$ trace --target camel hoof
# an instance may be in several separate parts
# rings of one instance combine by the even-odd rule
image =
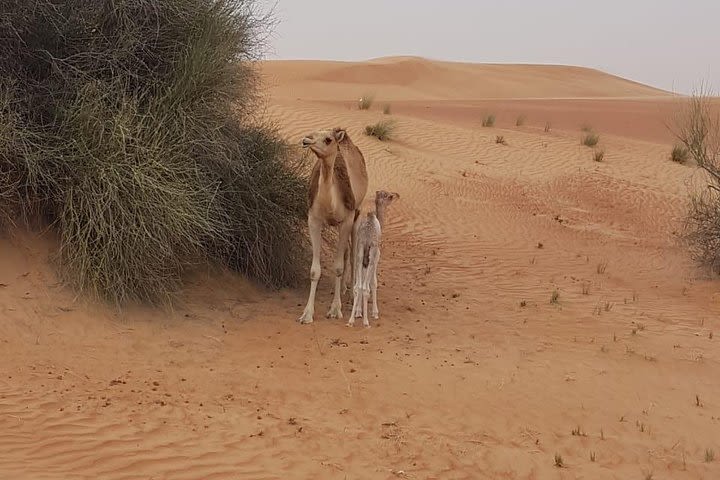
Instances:
[[[350,328],[354,327],[354,320],[350,319],[352,320],[350,320],[346,323],[346,327],[350,327]]]
[[[314,319],[313,320],[313,315],[311,314],[304,313],[297,321],[301,324],[309,324],[313,323]]]
[[[326,316],[327,318],[334,319],[342,319],[343,317],[341,309],[341,307],[331,307]]]

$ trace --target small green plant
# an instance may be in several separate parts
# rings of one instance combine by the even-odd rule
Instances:
[[[706,463],[710,463],[714,461],[715,457],[715,454],[713,450],[709,448],[705,450],[705,461]]]
[[[590,461],[594,463],[596,462],[596,453],[593,451],[591,451],[590,454]]]
[[[490,115],[485,116],[482,121],[482,126],[485,127],[494,127],[496,118],[494,114],[488,114]]]
[[[594,133],[590,132],[589,132],[582,138],[581,143],[581,144],[586,146],[589,147],[594,147],[598,144],[600,136]]]
[[[383,107],[383,114],[388,115],[392,114],[391,113],[391,105],[389,104],[385,104]]]
[[[564,464],[563,457],[559,454],[556,453],[554,456],[554,466],[558,468],[564,468],[565,465]]]
[[[676,163],[685,164],[689,158],[689,150],[685,146],[681,145],[675,145],[672,150],[671,155],[671,160]]]
[[[361,96],[359,100],[358,101],[358,109],[361,110],[369,110],[374,102],[374,96],[372,95],[366,94],[362,96]]]
[[[505,136],[497,135],[495,141],[496,144],[507,145],[507,143],[504,137]]]
[[[383,120],[373,125],[369,125],[365,127],[365,135],[376,137],[378,140],[383,141],[390,140],[395,130],[395,123],[391,121],[387,120]]]
[[[604,159],[605,152],[602,150],[596,150],[593,155],[593,160],[596,162],[602,162]]]
[[[558,304],[559,302],[560,294],[558,290],[554,290],[551,296],[550,304]]]
[[[521,115],[517,117],[516,122],[516,126],[519,127],[523,126],[525,124],[526,118],[524,115]]]
[[[552,126],[550,122],[546,122],[545,124],[544,131],[546,133],[552,132],[551,131]]]

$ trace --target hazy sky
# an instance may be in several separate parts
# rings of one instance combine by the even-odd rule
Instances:
[[[349,0],[260,0],[261,4],[275,7],[279,23],[273,37],[271,58],[357,60],[396,55],[415,55],[434,59],[498,63],[544,63],[588,66],[669,90],[687,93],[702,82],[710,83],[716,94],[720,88],[720,0],[603,0],[592,2],[573,0]]]

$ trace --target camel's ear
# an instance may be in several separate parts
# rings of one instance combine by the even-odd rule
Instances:
[[[335,138],[338,143],[342,142],[346,137],[346,129],[336,128],[334,130],[334,134]]]

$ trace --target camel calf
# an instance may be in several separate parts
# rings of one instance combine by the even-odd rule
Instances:
[[[382,227],[384,224],[386,208],[400,196],[396,193],[391,193],[381,190],[376,192],[375,203],[375,211],[368,212],[367,217],[362,219],[358,219],[354,227],[354,235],[353,270],[355,278],[353,291],[354,295],[353,307],[350,318],[346,324],[350,327],[354,326],[355,318],[363,317],[363,325],[369,328],[368,309],[368,300],[372,294],[372,317],[376,320],[379,316],[379,311],[377,303],[377,273],[380,256],[380,251]]]

